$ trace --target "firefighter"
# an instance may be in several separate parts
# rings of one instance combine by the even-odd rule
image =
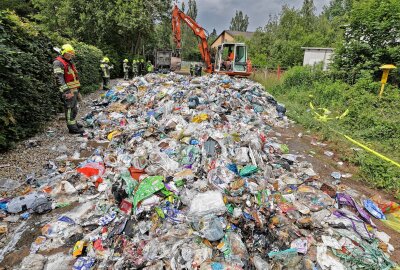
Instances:
[[[190,75],[193,76],[194,76],[194,72],[195,68],[194,64],[191,62],[190,65]]]
[[[61,54],[53,61],[53,68],[59,88],[60,93],[60,97],[64,104],[64,108],[67,125],[70,134],[84,134],[85,132],[80,124],[76,122],[76,118],[78,111],[78,99],[81,99],[79,91],[80,85],[78,73],[74,65],[71,60],[75,56],[75,52],[73,47],[69,44],[62,45]]]
[[[141,76],[145,75],[145,68],[144,59],[140,59],[139,64],[139,73]]]
[[[102,61],[100,66],[102,74],[103,82],[103,90],[109,90],[110,85],[110,70],[113,69],[113,65],[110,65],[110,61],[108,57],[104,57]]]
[[[129,80],[129,66],[128,61],[129,63],[128,59],[124,59],[123,64],[124,80]]]
[[[133,77],[137,77],[138,75],[138,62],[137,60],[133,60],[132,65],[132,67]]]
[[[149,59],[147,62],[147,67],[146,67],[147,69],[147,73],[152,73],[154,71],[154,67]]]

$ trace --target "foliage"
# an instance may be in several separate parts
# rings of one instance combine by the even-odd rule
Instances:
[[[193,61],[200,61],[202,58],[198,46],[198,44],[200,41],[193,32],[193,30],[188,27],[183,20],[181,23],[182,37],[182,41],[181,39],[182,44],[181,55],[184,60]],[[197,5],[196,0],[189,0],[187,10],[186,9],[183,1],[182,4],[181,10],[194,20],[196,21],[197,15]]]
[[[396,0],[364,0],[362,1],[354,1],[351,12],[349,14],[349,19],[344,38],[344,43],[338,48],[335,60],[336,68],[346,71],[349,76],[347,78],[349,82],[355,81],[361,76],[363,72],[370,72],[376,79],[380,78],[381,74],[378,67],[383,64],[400,64],[400,1]],[[391,75],[392,81],[398,82],[400,78],[398,74]]]
[[[313,71],[306,67],[295,67],[285,72],[283,84],[266,88],[287,106],[289,116],[304,126],[321,132],[326,138],[342,142],[341,152],[346,152],[348,156],[344,158],[359,166],[363,177],[379,188],[387,188],[400,192],[400,169],[364,151],[348,152],[351,147],[357,147],[346,140],[338,131],[366,144],[371,148],[395,160],[400,162],[400,120],[398,116],[400,112],[399,102],[400,96],[398,89],[389,85],[382,100],[377,95],[380,84],[374,80],[370,74],[366,73],[353,85],[334,79],[336,75],[334,72]],[[331,121],[327,125],[314,119],[309,107],[310,100],[317,107],[327,108],[334,115],[339,115],[349,108],[349,113],[342,121]]]
[[[279,65],[284,68],[286,68],[302,64],[304,53],[303,47],[330,47],[335,46],[340,40],[341,31],[324,15],[322,14],[318,16],[315,13],[315,8],[312,0],[305,0],[301,9],[297,9],[283,6],[279,16],[271,17],[265,27],[258,29],[252,39],[246,42],[249,48],[249,55],[254,65],[259,66],[266,66],[270,68],[275,68]]]
[[[144,58],[151,58],[157,46],[169,45],[170,28],[171,0],[156,0],[152,1],[138,0],[133,1],[117,0],[95,0],[91,1],[81,0],[31,0],[38,12],[34,17],[50,32],[55,32],[67,38],[73,38],[85,43],[93,45],[101,49],[110,59],[115,67],[111,75],[114,77],[122,74],[121,64],[123,59],[127,57],[131,59],[135,56],[140,55]]]
[[[81,90],[83,94],[89,93],[99,89],[99,83],[101,80],[101,74],[98,70],[99,65],[101,58],[102,60],[103,53],[101,50],[91,45],[88,45],[84,43],[76,41],[72,43],[76,51],[76,56],[74,62],[76,65],[79,73],[81,85],[82,85]]]
[[[352,9],[353,1],[354,0],[331,0],[331,1],[328,5],[324,7],[324,14],[328,19],[332,21],[338,18],[343,18],[347,16]]]
[[[0,10],[6,10],[15,11],[16,14],[23,17],[27,17],[37,12],[35,10],[31,1],[13,0],[3,0],[1,1],[0,2]]]
[[[249,24],[249,17],[241,11],[236,11],[235,15],[231,20],[230,26],[229,30],[234,31],[239,31],[246,32]]]
[[[2,52],[0,55],[0,126],[0,151],[12,146],[13,142],[30,136],[39,130],[42,123],[50,118],[55,113],[59,99],[53,78],[51,60],[53,57],[51,40],[39,32],[34,25],[22,21],[14,14],[2,11],[0,11],[0,49]]]
[[[6,150],[19,140],[32,136],[42,128],[45,122],[53,117],[55,113],[59,111],[61,104],[59,98],[58,89],[55,83],[52,67],[53,59],[57,56],[53,48],[67,42],[64,38],[54,34],[50,37],[40,30],[38,26],[26,20],[20,19],[15,13],[0,11],[0,96],[0,151]],[[98,73],[98,65],[102,52],[94,47],[80,42],[72,41],[77,53],[76,62],[82,84],[82,93],[88,93],[98,88],[100,80]]]

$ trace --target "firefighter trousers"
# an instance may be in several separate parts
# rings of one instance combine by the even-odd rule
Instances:
[[[67,125],[68,126],[73,126],[77,124],[76,119],[78,112],[78,107],[77,92],[72,98],[68,99],[66,99],[64,95],[62,98],[64,105],[64,109]]]

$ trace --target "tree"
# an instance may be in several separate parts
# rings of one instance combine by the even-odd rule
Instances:
[[[305,0],[301,9],[291,8],[283,5],[281,13],[277,16],[270,16],[268,23],[265,27],[257,29],[251,40],[245,41],[248,47],[248,53],[255,66],[266,66],[275,68],[279,65],[284,68],[302,64],[304,53],[302,47],[332,47],[341,42],[341,32],[334,28],[332,23],[323,15],[317,16],[314,11],[315,10],[313,1]]]
[[[208,37],[208,43],[210,47],[213,42],[214,42],[218,35],[217,36],[217,32],[215,28],[214,28],[210,35]]]
[[[38,21],[47,29],[49,33],[57,33],[65,37],[72,38],[94,45],[102,49],[113,60],[119,65],[120,58],[129,58],[135,55],[150,55],[159,44],[168,44],[166,35],[170,35],[170,17],[172,6],[172,0],[155,0],[151,1],[141,0],[130,1],[120,0],[93,0],[89,1],[83,0],[32,0],[33,5],[39,11],[34,17]],[[167,21],[169,25],[167,30]]]
[[[194,34],[192,30],[183,21],[181,25],[182,35],[182,48],[181,52],[182,58],[186,60],[197,61],[201,61],[201,55],[198,48],[198,38]],[[197,17],[197,5],[196,0],[189,0],[187,3],[187,12],[183,8],[182,10],[195,21]],[[182,7],[185,7],[182,1]]]
[[[349,14],[352,8],[353,4],[353,0],[331,0],[331,1],[328,6],[324,6],[324,15],[331,21],[335,19],[336,18],[341,18]]]
[[[361,1],[354,1],[353,8],[349,14],[349,20],[345,32],[344,41],[337,51],[335,61],[335,65],[337,68],[345,71],[353,77],[351,81],[366,72],[371,73],[377,80],[381,76],[381,72],[378,67],[383,64],[400,64],[400,2],[397,0],[365,0]],[[392,79],[398,80],[400,79],[398,74],[393,74]]]
[[[189,0],[188,3],[188,8],[187,15],[191,17],[194,20],[196,20],[197,16],[197,5],[196,0]]]
[[[242,11],[236,11],[236,13],[234,17],[231,20],[230,28],[228,28],[232,31],[240,31],[244,32],[248,30],[247,29],[249,24],[249,18],[246,14],[245,16]]]

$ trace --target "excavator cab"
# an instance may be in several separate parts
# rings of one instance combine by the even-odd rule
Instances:
[[[247,57],[247,46],[243,43],[224,43],[219,45],[215,53],[214,72],[219,73],[226,74],[232,76],[242,76],[246,77],[251,75],[251,64]]]

